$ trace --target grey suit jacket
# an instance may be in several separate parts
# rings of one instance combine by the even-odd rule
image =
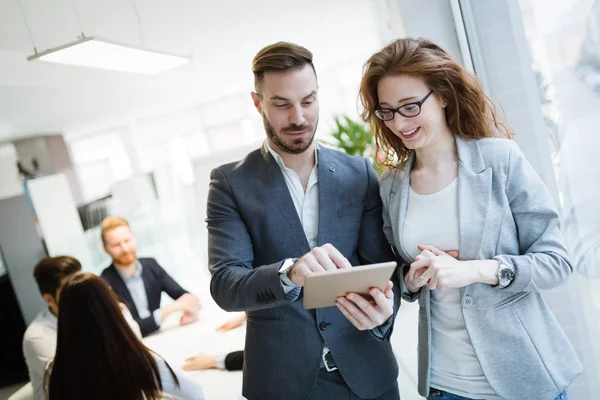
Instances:
[[[382,341],[371,332],[357,330],[336,307],[305,311],[301,298],[293,302],[285,300],[278,271],[285,258],[300,257],[311,250],[279,166],[265,147],[251,153],[242,161],[222,166],[212,171],[208,198],[207,219],[209,238],[209,268],[212,275],[211,294],[220,307],[229,311],[248,311],[244,369],[243,395],[249,399],[303,399],[310,393],[317,379],[323,346],[328,346],[341,373],[352,390],[361,397],[372,398],[382,394],[395,383],[399,370],[389,342],[389,333]],[[354,266],[394,259],[384,235],[377,176],[367,160],[324,148],[318,148],[319,211],[318,246],[331,242]],[[395,312],[400,304],[399,286],[395,281],[396,297]]]
[[[581,372],[582,368],[572,347],[539,291],[554,288],[567,280],[572,270],[561,233],[559,216],[549,192],[515,143],[506,139],[484,139],[468,141],[456,138],[459,161],[458,184],[459,224],[459,257],[463,260],[490,259],[495,258],[516,268],[516,278],[509,287],[499,290],[487,284],[477,283],[461,289],[462,313],[476,354],[489,383],[500,397],[512,400],[551,400],[558,396]],[[414,159],[414,154],[402,169],[394,169],[385,174],[380,181],[380,190],[384,207],[384,230],[389,243],[395,247],[398,255],[408,264],[412,261],[402,245],[403,223],[406,214],[410,184],[410,173]],[[429,376],[431,327],[430,314],[430,290],[426,287],[413,296],[403,287],[403,296],[410,301],[419,300],[419,393],[425,397],[429,390]],[[399,270],[406,274],[408,265]]]

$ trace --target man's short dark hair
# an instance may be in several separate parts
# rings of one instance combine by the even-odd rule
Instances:
[[[287,42],[278,42],[262,49],[257,53],[252,62],[252,69],[254,76],[255,89],[259,94],[265,72],[284,72],[291,69],[301,69],[306,65],[310,65],[314,72],[316,73],[313,63],[313,55],[309,50],[301,46]]]
[[[68,256],[58,256],[54,257],[46,257],[39,261],[35,267],[33,274],[39,288],[41,294],[49,294],[55,298],[57,291],[61,285],[61,281],[65,278],[75,273],[80,272],[82,268],[80,262],[75,258]]]

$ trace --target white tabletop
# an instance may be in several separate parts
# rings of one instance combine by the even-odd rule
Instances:
[[[199,353],[224,354],[234,351],[243,349],[245,334],[245,325],[227,332],[215,332],[218,326],[237,314],[224,312],[209,302],[203,301],[203,305],[198,322],[185,326],[177,326],[177,315],[170,317],[163,324],[160,331],[143,339],[144,344],[166,360],[172,368],[181,369],[185,359]],[[202,385],[207,400],[236,400],[241,398],[242,380],[242,371],[204,370],[206,371],[181,372],[187,374]]]

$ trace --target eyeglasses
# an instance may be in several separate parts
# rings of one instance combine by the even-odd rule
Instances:
[[[431,90],[422,100],[418,102],[410,103],[404,105],[396,109],[384,108],[379,107],[375,109],[374,113],[377,118],[384,121],[389,121],[393,120],[396,112],[402,116],[408,118],[415,117],[419,115],[423,104],[430,96],[434,92]]]

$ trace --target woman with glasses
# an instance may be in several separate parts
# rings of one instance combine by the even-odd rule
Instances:
[[[431,400],[487,399],[538,400],[567,399],[566,389],[581,371],[581,365],[572,347],[540,293],[563,284],[573,272],[560,230],[559,214],[547,189],[510,136],[508,128],[498,121],[494,107],[475,76],[467,72],[441,48],[427,40],[407,38],[393,41],[366,62],[359,95],[364,108],[363,118],[371,124],[378,152],[389,168],[380,181],[386,237],[405,264],[402,269],[403,297],[409,301],[419,300],[419,393]]]

